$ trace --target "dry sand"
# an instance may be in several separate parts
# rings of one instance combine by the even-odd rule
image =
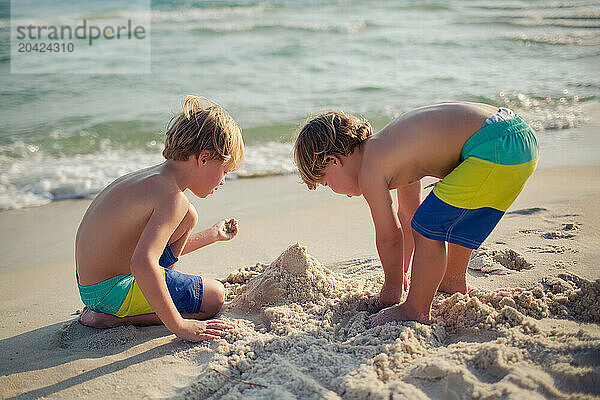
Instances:
[[[105,331],[81,326],[76,320],[76,310],[81,308],[73,278],[72,235],[88,202],[61,202],[38,208],[0,213],[2,251],[7,255],[0,274],[0,398],[282,398],[578,398],[600,398],[600,297],[598,261],[600,257],[600,167],[539,169],[513,207],[470,263],[468,282],[474,289],[467,295],[437,295],[434,306],[435,324],[429,326],[412,322],[394,323],[371,329],[367,318],[376,311],[376,296],[382,282],[382,270],[375,251],[369,211],[361,199],[343,199],[321,191],[308,194],[295,177],[233,182],[222,189],[223,200],[245,195],[244,207],[230,213],[230,204],[198,203],[197,207],[206,211],[200,226],[228,216],[240,218],[240,236],[232,242],[215,246],[183,258],[178,268],[225,280],[230,304],[223,317],[236,321],[238,329],[224,340],[197,344],[180,341],[163,327],[121,327]],[[264,198],[269,191],[292,194]],[[306,246],[286,248],[297,240]]]

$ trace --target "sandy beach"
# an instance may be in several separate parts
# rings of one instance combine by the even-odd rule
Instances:
[[[323,190],[309,193],[296,176],[236,180],[228,183],[212,199],[193,201],[200,213],[199,227],[208,226],[220,218],[234,216],[240,220],[240,235],[232,242],[213,245],[181,259],[178,269],[224,280],[232,304],[222,315],[237,322],[238,330],[225,340],[194,344],[181,341],[163,327],[123,327],[99,331],[78,324],[76,315],[82,308],[74,279],[73,244],[75,232],[89,200],[68,200],[43,206],[0,213],[0,239],[3,257],[0,284],[0,398],[105,398],[109,397],[150,398],[341,398],[471,398],[524,398],[600,397],[600,352],[600,273],[598,268],[600,229],[600,166],[545,168],[541,166],[488,240],[471,261],[468,281],[473,290],[469,295],[437,295],[434,308],[437,324],[394,323],[370,330],[367,317],[376,311],[376,295],[382,282],[382,271],[377,257],[368,207],[361,198],[348,199]],[[596,125],[588,126],[589,135],[598,134]],[[220,374],[247,382],[241,383]]]
[[[0,184],[0,399],[418,399],[600,399],[600,73],[600,1],[517,0],[500,4],[495,1],[311,1],[189,1],[4,2],[0,7]],[[371,329],[370,318],[379,311],[378,294],[384,281],[369,208],[363,198],[348,198],[323,187],[311,192],[302,184],[292,155],[294,134],[309,115],[335,109],[370,120],[374,133],[407,112],[426,105],[454,101],[478,102],[511,109],[536,131],[542,154],[537,168],[518,198],[468,263],[468,294],[436,294],[432,310],[433,323],[395,322]],[[245,146],[243,167],[227,174],[227,183],[205,200],[186,193],[199,215],[198,232],[227,217],[239,220],[239,234],[231,241],[216,243],[181,257],[176,269],[222,281],[226,289],[226,304],[220,316],[236,327],[225,338],[195,344],[179,339],[163,326],[94,329],[77,321],[83,309],[75,277],[75,237],[80,221],[95,195],[120,176],[160,163],[170,120],[184,109],[186,95],[202,96],[222,106],[241,128]],[[422,193],[425,198],[435,178],[423,178]]]

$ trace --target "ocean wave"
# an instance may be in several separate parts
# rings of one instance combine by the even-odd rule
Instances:
[[[410,10],[419,10],[431,12],[432,11],[446,11],[451,9],[450,6],[442,2],[424,2],[422,3],[402,5],[398,6],[398,8]]]
[[[462,25],[498,25],[513,26],[523,28],[551,27],[558,28],[585,29],[600,29],[600,20],[596,19],[579,19],[557,18],[537,18],[505,16],[492,17],[486,16],[477,16],[477,18],[460,18],[456,20],[455,24]]]
[[[516,19],[498,20],[498,23],[512,26],[525,27],[552,27],[567,28],[590,29],[600,29],[600,20],[588,19],[547,18],[546,18],[540,19]]]
[[[520,115],[538,132],[564,129],[568,129],[580,127],[590,120],[583,111],[583,103],[597,100],[596,96],[589,96],[583,97],[569,94],[568,89],[563,91],[564,96],[558,97],[546,97],[534,96],[516,91],[506,93],[502,91],[495,96],[488,98],[478,98],[477,101],[507,107],[512,109]]]
[[[75,19],[62,16],[63,17],[49,18],[24,18],[0,19],[0,29],[5,30],[9,30],[16,27],[20,26],[24,26],[26,27],[30,25],[37,26],[43,26],[58,25],[56,26],[67,25],[74,26],[82,23],[82,18]]]
[[[0,159],[2,170],[0,174],[0,210],[11,209],[43,205],[56,200],[78,198],[91,198],[116,178],[143,166],[147,166],[160,161],[160,155],[139,152],[135,153],[128,152],[110,151],[99,154],[89,154],[58,158],[46,156],[42,153],[33,151],[31,157],[24,159]]]
[[[483,2],[472,2],[467,5],[468,8],[474,8],[483,9],[487,11],[492,10],[551,10],[556,10],[595,7],[599,3],[596,1],[573,1],[543,2],[506,1],[501,3],[495,2],[485,1]]]
[[[230,175],[237,178],[256,177],[294,174],[297,170],[293,159],[292,150],[292,145],[289,143],[267,142],[261,144],[245,146],[245,162],[241,169]]]
[[[144,10],[125,10],[93,14],[84,13],[77,15],[65,15],[47,16],[41,17],[32,12],[32,16],[25,16],[8,19],[0,19],[0,28],[12,28],[22,26],[26,27],[30,25],[36,26],[70,26],[74,28],[82,24],[83,19],[87,21],[87,25],[109,25],[118,22],[125,22],[129,19],[136,21],[151,21],[151,12]]]
[[[358,92],[374,92],[383,91],[387,89],[385,87],[379,86],[365,85],[367,86],[361,86],[350,89],[350,90]]]
[[[524,27],[549,27],[583,29],[593,29],[600,28],[600,13],[598,9],[599,1],[591,3],[583,3],[576,5],[553,4],[546,2],[537,4],[533,3],[502,4],[500,7],[495,4],[471,5],[463,9],[459,18],[460,23],[472,25],[481,24],[491,24]]]
[[[213,20],[228,19],[234,17],[243,17],[254,16],[263,13],[265,9],[265,5],[257,5],[255,6],[232,6],[209,8],[192,8],[172,10],[152,10],[152,19],[153,23],[166,22],[188,22],[208,20]]]
[[[64,118],[52,125],[44,122],[36,124],[31,123],[23,130],[7,130],[10,134],[0,138],[0,156],[5,156],[11,158],[28,158],[33,151],[51,157],[62,157],[80,154],[99,153],[113,149],[135,150],[145,148],[148,152],[156,149],[163,136],[159,123],[149,120],[122,120],[108,121],[90,124],[88,118],[80,116]]]
[[[522,34],[511,36],[506,36],[505,39],[528,45],[529,44],[552,45],[577,46],[600,46],[600,37],[596,34],[584,34],[571,32],[569,33],[557,33],[529,34],[522,33]]]
[[[64,199],[92,198],[106,186],[118,177],[133,171],[163,162],[161,151],[134,151],[119,149],[108,149],[98,153],[82,154],[64,157],[49,156],[32,145],[23,144],[30,155],[17,159],[0,155],[0,210],[37,206]],[[245,146],[245,162],[241,169],[229,175],[227,179],[233,179],[291,174],[296,171],[291,154],[291,144],[270,142],[254,146]]]
[[[191,30],[201,32],[221,33],[240,32],[244,32],[281,29],[286,30],[294,30],[310,32],[323,32],[347,34],[354,34],[363,30],[367,25],[364,20],[355,21],[332,23],[304,22],[305,23],[293,22],[270,23],[238,22],[216,22],[199,24],[191,27]]]
[[[68,25],[73,26],[82,24],[82,19],[88,20],[90,24],[98,24],[102,22],[110,23],[116,21],[125,20],[133,17],[137,20],[150,21],[154,23],[168,22],[179,23],[199,21],[206,21],[228,19],[235,17],[244,17],[256,15],[262,13],[265,8],[264,4],[255,6],[232,6],[208,8],[190,8],[170,10],[151,9],[151,10],[142,9],[132,10],[114,10],[105,12],[91,13],[83,13],[80,15],[63,15],[51,17],[36,17],[4,18],[0,19],[0,28],[7,28],[19,26],[27,26]]]

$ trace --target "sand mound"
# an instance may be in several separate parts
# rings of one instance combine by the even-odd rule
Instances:
[[[238,319],[239,328],[220,344],[215,356],[193,385],[184,390],[182,397],[211,399],[316,398],[336,399],[393,398],[421,399],[430,398],[521,398],[558,397],[594,398],[600,396],[600,356],[600,330],[597,325],[584,325],[580,322],[556,319],[567,317],[580,321],[598,321],[600,297],[600,281],[590,282],[571,275],[548,278],[531,288],[519,288],[494,291],[472,290],[469,294],[437,295],[434,304],[435,325],[425,325],[413,322],[393,323],[370,329],[369,316],[376,311],[377,296],[383,278],[356,274],[344,275],[330,271],[317,262],[302,246],[293,245],[259,274],[255,268],[230,275],[229,290],[240,292],[224,315],[259,315],[258,322]],[[220,374],[243,381],[235,381]]]
[[[469,263],[469,268],[486,274],[497,274],[501,275],[510,273],[511,270],[518,271],[533,268],[533,265],[526,261],[524,257],[520,254],[511,249],[493,250],[482,248],[474,252]]]
[[[288,305],[296,303],[309,303],[315,306],[328,303],[327,299],[337,299],[341,298],[350,291],[359,290],[360,283],[346,279],[322,266],[318,261],[308,254],[305,247],[295,244],[289,248],[264,270],[262,274],[253,279],[244,287],[242,292],[232,302],[229,308],[233,311],[254,312],[264,311],[266,307],[278,305]]]
[[[253,278],[261,274],[268,265],[258,263],[252,267],[244,267],[230,273],[226,279],[222,281],[224,285],[226,293],[225,296],[225,301],[228,303],[232,301],[235,297],[243,292],[248,282]]]

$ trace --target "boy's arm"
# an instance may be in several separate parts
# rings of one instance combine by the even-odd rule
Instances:
[[[191,234],[189,238],[186,242],[181,254],[182,255],[189,253],[213,243],[220,241],[230,240],[238,234],[238,227],[236,219],[223,219],[211,227],[205,230]],[[227,226],[231,226],[230,230]]]
[[[200,321],[184,320],[174,304],[159,266],[158,261],[167,242],[172,234],[183,219],[189,207],[189,203],[183,192],[163,198],[154,209],[141,235],[131,260],[131,271],[143,294],[154,311],[168,329],[183,339],[195,341],[216,337],[211,330],[206,329],[206,324]]]
[[[403,234],[396,210],[393,205],[393,200],[384,177],[379,177],[375,179],[365,179],[361,183],[361,188],[364,196],[369,205],[375,228],[376,244],[384,272],[385,276],[384,290],[382,290],[382,296],[387,289],[387,298],[381,298],[380,301],[384,304],[392,304],[400,300],[402,289],[404,276],[403,271]]]

